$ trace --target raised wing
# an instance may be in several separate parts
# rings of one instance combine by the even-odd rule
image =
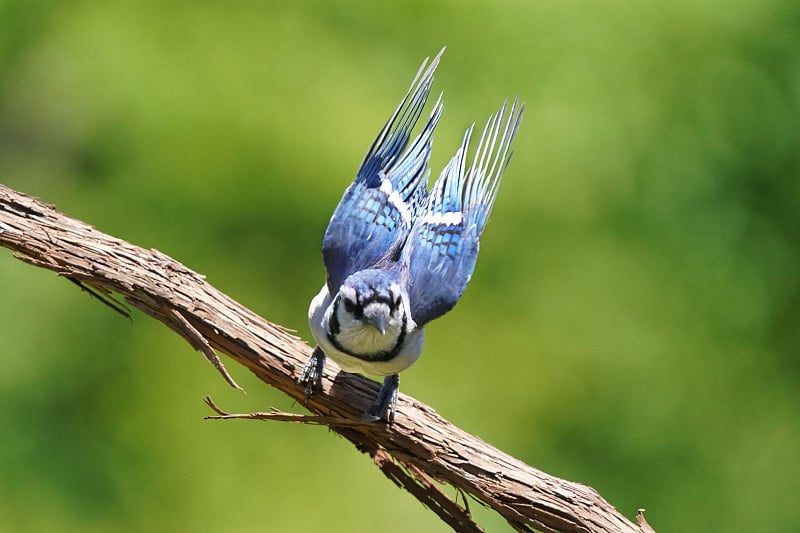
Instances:
[[[327,284],[333,294],[350,274],[373,266],[378,262],[398,253],[410,230],[412,223],[425,199],[429,171],[427,167],[430,156],[432,135],[441,115],[442,106],[440,97],[423,129],[409,146],[409,139],[429,95],[434,74],[443,50],[427,66],[427,58],[420,68],[409,90],[368,150],[354,181],[345,192],[330,221],[323,240],[322,253],[328,276]]]
[[[435,183],[425,208],[415,222],[403,251],[401,262],[407,275],[412,317],[419,327],[444,314],[454,306],[463,293],[474,269],[479,248],[479,239],[495,201],[499,183],[511,157],[510,146],[516,134],[524,108],[515,99],[506,118],[507,102],[489,120],[483,131],[471,166],[465,170],[466,156],[473,128],[467,130],[461,146]]]

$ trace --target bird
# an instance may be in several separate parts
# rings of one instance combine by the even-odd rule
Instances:
[[[310,302],[308,317],[316,347],[297,380],[308,398],[321,383],[326,357],[333,359],[343,371],[384,378],[376,400],[362,416],[364,421],[393,423],[396,413],[400,373],[412,365],[422,353],[425,325],[452,309],[464,292],[476,264],[480,238],[497,197],[498,187],[512,155],[511,145],[517,133],[525,106],[515,97],[509,108],[508,99],[487,121],[469,165],[467,154],[475,125],[468,126],[459,147],[429,191],[429,164],[434,132],[443,112],[441,92],[419,134],[410,139],[430,94],[435,71],[445,48],[430,61],[424,60],[405,95],[370,146],[351,184],[347,187],[330,220],[323,237],[322,254],[327,276],[321,290]]]

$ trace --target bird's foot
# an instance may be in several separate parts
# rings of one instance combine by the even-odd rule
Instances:
[[[394,374],[385,377],[381,388],[375,401],[372,405],[362,417],[362,420],[373,422],[383,420],[390,424],[394,421],[399,388],[399,374]]]
[[[317,346],[303,368],[300,376],[297,381],[298,384],[305,385],[305,394],[306,398],[312,395],[314,388],[320,388],[326,356],[324,352]]]

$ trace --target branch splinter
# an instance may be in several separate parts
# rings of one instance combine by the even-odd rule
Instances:
[[[184,316],[180,310],[172,307],[165,306],[165,311],[174,317],[182,327],[182,331],[185,337],[196,350],[201,351],[206,358],[217,370],[222,376],[226,382],[236,389],[245,392],[234,380],[227,370],[217,354],[206,339]]]

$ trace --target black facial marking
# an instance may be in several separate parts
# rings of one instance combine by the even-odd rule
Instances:
[[[369,354],[363,354],[351,352],[342,346],[337,337],[340,331],[339,323],[335,313],[333,313],[329,323],[329,330],[327,334],[328,339],[336,349],[351,356],[364,360],[371,361],[380,361],[384,362],[389,361],[396,357],[403,345],[406,336],[407,320],[405,312],[402,318],[402,326],[394,347],[390,350]]]
[[[327,336],[333,343],[333,338],[340,333],[340,326],[337,314],[336,312],[332,312],[329,321]]]
[[[355,318],[360,320],[363,319],[363,306],[358,300],[358,295],[356,295],[356,301],[354,301],[340,293],[336,296],[337,300],[336,304],[337,308],[339,304],[343,305],[344,309],[349,313],[353,315]]]
[[[371,291],[371,292],[363,296],[361,303],[362,308],[366,307],[370,304],[377,303],[381,303],[386,305],[393,312],[400,306],[400,295],[393,299],[391,293],[380,293],[374,290]]]

